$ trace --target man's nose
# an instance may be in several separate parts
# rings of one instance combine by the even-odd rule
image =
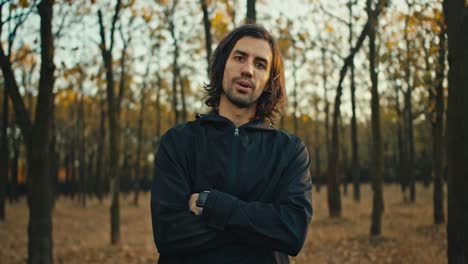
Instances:
[[[242,65],[241,72],[242,76],[248,77],[252,77],[253,75],[253,67],[252,63],[248,62]]]

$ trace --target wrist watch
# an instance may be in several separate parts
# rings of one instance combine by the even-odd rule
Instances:
[[[200,192],[198,197],[196,201],[196,206],[199,207],[203,208],[205,204],[207,198],[210,192],[211,191],[202,191],[204,192]]]

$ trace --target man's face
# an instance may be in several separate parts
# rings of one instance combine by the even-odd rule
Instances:
[[[226,62],[222,84],[223,92],[220,97],[225,97],[234,105],[240,108],[246,108],[255,105],[258,99],[262,93],[269,79],[272,57],[272,51],[268,42],[261,39],[250,37],[243,37],[237,41]]]

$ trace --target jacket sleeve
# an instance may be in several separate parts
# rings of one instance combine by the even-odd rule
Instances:
[[[303,246],[312,214],[311,183],[309,170],[310,162],[307,150],[302,141],[298,140],[294,153],[283,175],[286,183],[280,192],[278,202],[270,203],[256,202],[245,202],[229,194],[215,190],[208,195],[203,211],[203,216],[207,221],[209,226],[219,230],[223,230],[233,235],[240,240],[253,245],[269,248],[296,256]]]
[[[217,247],[222,245],[225,237],[221,232],[207,226],[206,221],[201,217],[190,212],[188,205],[188,201],[191,194],[190,179],[188,175],[188,163],[186,158],[188,149],[184,148],[183,137],[175,135],[174,131],[170,131],[161,138],[160,145],[155,159],[154,168],[154,178],[151,191],[151,209],[154,241],[158,250],[161,255],[186,254]]]

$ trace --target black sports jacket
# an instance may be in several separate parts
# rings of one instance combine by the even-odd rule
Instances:
[[[304,243],[312,213],[310,169],[310,161],[306,147],[300,139],[272,127],[261,120],[254,120],[237,128],[228,118],[213,113],[206,115],[198,115],[196,120],[170,129],[161,139],[159,148],[155,160],[155,173],[151,193],[151,208],[154,240],[160,254],[159,263],[289,263],[287,254],[294,256],[298,254]],[[188,207],[188,201],[191,194],[210,190],[201,217],[191,213]]]

